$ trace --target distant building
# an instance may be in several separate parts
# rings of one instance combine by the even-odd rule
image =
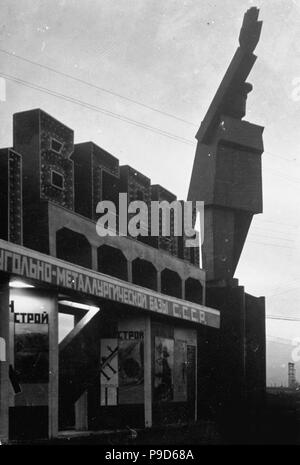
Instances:
[[[297,387],[296,376],[296,371],[295,364],[291,362],[289,363],[288,364],[288,387],[294,389]]]

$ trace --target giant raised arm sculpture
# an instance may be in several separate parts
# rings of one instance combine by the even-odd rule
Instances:
[[[204,242],[202,247],[203,265],[207,273],[207,280],[214,282],[226,281],[233,277],[251,222],[253,214],[262,213],[261,155],[263,152],[262,127],[242,120],[246,113],[246,102],[248,93],[252,90],[252,86],[246,80],[257,58],[253,52],[259,40],[262,24],[258,19],[259,10],[251,7],[245,14],[239,38],[239,46],[196,135],[198,142],[187,200],[201,200],[205,202],[204,227]]]

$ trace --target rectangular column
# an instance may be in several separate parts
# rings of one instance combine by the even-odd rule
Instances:
[[[157,271],[157,292],[161,292],[161,271]]]
[[[185,299],[185,279],[182,279],[181,284],[182,288],[181,297],[184,301]]]
[[[98,271],[98,251],[97,246],[93,245],[91,246],[92,260],[92,268],[94,271]]]
[[[57,296],[55,293],[53,296],[53,307],[50,313],[49,318],[50,319],[49,324],[49,437],[53,438],[57,437],[58,433],[58,404],[59,400],[58,396],[59,390],[59,355],[58,332],[58,307]]]
[[[144,350],[144,391],[145,397],[144,401],[145,415],[145,427],[148,428],[152,427],[152,371],[151,348],[151,318],[147,316],[145,319],[145,327]]]
[[[202,304],[205,305],[206,305],[206,283],[204,283],[206,282],[202,283],[203,287],[202,296]]]
[[[3,444],[8,441],[9,433],[9,367],[9,290],[8,283],[1,283],[0,286],[0,440]]]
[[[78,431],[83,431],[88,429],[88,392],[84,391],[80,397],[75,403],[75,429]],[[75,327],[78,325],[78,330],[85,322],[85,320],[76,315],[74,319]]]
[[[127,261],[127,271],[128,277],[127,281],[132,283],[132,261],[128,260]]]

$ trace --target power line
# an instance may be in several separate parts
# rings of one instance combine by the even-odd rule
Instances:
[[[197,127],[197,125],[185,119],[164,111],[146,104],[142,102],[123,95],[113,91],[97,85],[85,80],[64,72],[57,69],[41,63],[36,61],[34,61],[22,56],[4,49],[0,48],[0,52],[12,57],[20,60],[30,64],[52,72],[67,78],[96,89],[100,91],[119,98],[134,104],[177,120],[185,123],[194,127]],[[264,151],[264,155],[265,154],[290,162],[298,162],[298,160],[287,158],[269,151]]]
[[[194,127],[197,127],[197,125],[190,121],[159,109],[132,98],[128,97],[85,80],[64,72],[57,69],[33,60],[31,60],[25,57],[1,48],[0,47],[0,52],[12,57],[41,68],[75,81],[100,91],[114,96],[137,105],[171,118],[178,120]],[[298,160],[287,158],[269,151],[264,151],[264,155],[265,154],[290,162],[297,162]]]
[[[289,247],[284,245],[274,244],[262,242],[249,240],[247,242],[255,243],[256,244],[265,245],[273,247],[285,248],[293,250],[295,249],[293,247]]]
[[[300,321],[300,318],[291,317],[287,317],[271,315],[266,315],[266,319],[282,320],[285,321]]]
[[[177,120],[185,123],[194,127],[197,127],[197,125],[185,119],[164,111],[146,104],[142,102],[123,95],[113,91],[97,85],[85,80],[64,72],[57,69],[41,63],[36,61],[31,60],[15,53],[0,48],[0,52],[12,57],[41,68],[75,81],[100,91],[119,98],[134,104]],[[264,151],[264,155],[265,154],[290,162],[296,162],[299,160],[294,160],[287,158],[269,151]]]
[[[294,291],[298,291],[296,290],[300,289],[300,286],[298,286],[293,288],[287,289],[285,290],[275,294],[270,294],[272,295],[267,296],[267,298],[273,298],[278,296],[284,294]]]
[[[300,160],[296,158],[290,158],[279,155],[274,153],[274,152],[267,151],[263,152],[273,157],[275,157],[283,160],[288,162],[295,163],[299,163]]]
[[[52,90],[21,79],[11,75],[0,73],[0,75],[7,79],[16,83],[47,94],[64,100],[89,109],[106,115],[111,117],[158,134],[188,145],[196,145],[193,141],[176,135],[163,130],[124,116],[120,114],[105,109],[74,98],[58,92]]]
[[[119,98],[152,111],[159,113],[163,115],[185,123],[193,127],[197,127],[197,125],[185,119],[164,111],[146,104],[142,102],[123,95],[113,91],[100,86],[94,84],[90,82],[59,70],[55,68],[39,63],[41,62],[34,61],[12,52],[0,48],[0,52],[12,57],[41,68],[75,81],[100,91]],[[296,162],[299,160],[293,160],[274,153],[269,151],[264,151],[264,155],[265,154],[290,162]],[[190,141],[189,142],[194,144],[194,142]],[[281,174],[280,177],[284,177]]]
[[[281,236],[275,236],[268,234],[261,233],[260,231],[265,231],[266,233],[285,234],[285,232],[284,231],[280,231],[273,229],[266,229],[260,228],[256,226],[252,226],[250,230],[249,229],[248,237],[250,237],[254,236],[259,238],[265,238],[277,241],[283,241],[293,243],[295,242],[295,240],[290,238],[289,239],[285,237]],[[247,239],[247,242],[251,242],[260,244],[264,244],[272,246],[279,246],[289,248],[293,249],[292,248],[294,247],[287,247],[286,245],[274,244],[270,243],[266,244],[265,242],[258,242]],[[235,232],[228,233],[227,235],[231,237],[235,234],[236,230]],[[237,231],[241,229],[239,228]]]
[[[68,73],[64,72],[52,67],[30,59],[4,49],[0,48],[0,52],[12,57],[30,64],[41,68],[80,83],[92,88],[99,90],[110,95],[112,95],[128,102],[134,103],[134,104],[163,115],[177,120],[187,124],[194,127],[197,127],[197,125],[185,119],[167,112],[159,109],[140,101],[123,95],[106,88],[97,85]],[[269,156],[279,158],[282,160],[292,162],[296,162],[299,160],[294,160],[275,153],[274,152],[264,151],[264,154],[271,155]]]
[[[190,145],[194,145],[193,142],[181,137],[152,126],[137,121],[116,113],[110,111],[105,109],[74,98],[66,95],[35,84],[21,79],[11,75],[0,73],[0,75],[11,81],[33,89],[56,97],[92,110],[134,125],[174,140],[180,142]],[[258,244],[271,246],[276,247],[280,247],[292,249],[292,247],[288,247],[283,245],[254,241],[248,241],[250,242]],[[278,239],[274,237],[269,238],[276,240]],[[288,239],[278,238],[284,240],[289,241]]]
[[[290,239],[286,239],[282,237],[278,237],[272,236],[265,234],[264,234],[257,232],[258,233],[249,231],[251,232],[248,233],[251,235],[260,237],[265,238],[277,240],[280,240],[288,242],[294,242],[294,240]]]
[[[250,232],[253,231],[259,231],[278,234],[282,234],[285,236],[279,236],[278,238],[282,239],[288,235],[291,235],[292,233],[292,231],[283,231],[276,229],[261,228],[253,225],[251,229],[250,228]],[[291,240],[290,238],[289,240]]]
[[[288,226],[293,228],[297,228],[297,225],[293,225],[289,223],[278,222],[276,221],[268,220],[264,219],[260,219],[260,221],[268,223],[276,224],[284,226]]]
[[[275,291],[276,290],[281,287],[286,286],[293,284],[295,284],[299,282],[300,280],[300,278],[295,278],[290,281],[281,282],[283,281],[281,281],[274,286]],[[278,294],[273,294],[269,296],[277,295]],[[281,291],[279,294],[280,294],[283,292]],[[293,289],[295,288],[291,288],[289,289]],[[284,292],[286,292],[285,290]]]
[[[300,184],[300,178],[294,178],[286,175],[282,175],[282,174],[277,172],[277,171],[270,169],[268,169],[267,172],[269,172],[275,176],[276,176],[289,181],[298,184]]]
[[[196,127],[194,123],[177,116],[156,108],[139,101],[122,95],[113,91],[94,84],[85,80],[64,72],[58,70],[49,66],[40,63],[21,56],[3,49],[0,49],[0,52],[18,59],[31,64],[47,70],[67,78],[96,89],[100,91],[119,98],[132,103],[139,106],[177,120],[189,125]]]
[[[271,155],[269,156],[275,157],[281,159],[285,161],[291,162],[298,163],[298,160],[294,159],[289,159],[291,158],[284,157],[280,155],[276,154],[272,152],[266,151],[264,151],[264,154]]]

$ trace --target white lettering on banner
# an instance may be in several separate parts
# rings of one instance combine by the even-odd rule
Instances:
[[[169,303],[159,298],[157,298],[154,296],[150,296],[150,310],[161,313],[165,314],[169,314],[168,304]]]
[[[174,302],[172,306],[173,308],[173,315],[176,317],[181,318],[181,315],[179,305],[175,303]]]
[[[146,292],[133,289],[129,286],[111,282],[100,274],[98,279],[93,272],[90,273],[78,272],[25,255],[8,251],[4,249],[0,249],[0,271],[9,272],[27,278],[45,282],[56,286],[70,289],[125,304],[162,314],[218,328],[219,326],[219,314],[213,311],[209,312],[205,311],[205,307],[199,308],[201,306],[185,303],[175,302],[170,299],[161,298]]]
[[[201,312],[194,311],[196,310],[192,308],[191,311],[191,320],[197,322],[199,322],[199,319],[197,317],[199,314],[200,318],[200,322],[203,317],[201,314],[204,312],[200,311]]]

